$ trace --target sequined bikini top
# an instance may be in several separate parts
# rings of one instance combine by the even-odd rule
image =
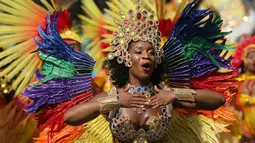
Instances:
[[[153,141],[160,141],[164,139],[165,138],[168,131],[169,120],[171,116],[171,113],[173,109],[172,104],[170,104],[162,108],[156,116],[150,116],[149,120],[143,125],[143,127],[138,128],[134,126],[134,123],[127,117],[121,115],[123,109],[121,108],[120,108],[114,113],[112,115],[111,129],[113,136],[119,140],[120,141],[124,142],[141,143],[147,143]],[[151,83],[147,86],[137,86],[129,84],[129,90],[128,92],[132,94],[138,94],[143,95],[148,99],[152,96],[156,94],[156,92],[153,85]]]
[[[147,143],[153,141],[159,141],[165,138],[166,135],[168,131],[169,117],[167,113],[166,108],[161,108],[161,113],[159,113],[159,116],[153,116],[147,121],[145,125],[149,127],[148,128],[147,130],[143,128],[135,129],[134,125],[131,120],[128,119],[123,116],[120,116],[121,112],[121,107],[117,112],[115,117],[112,119],[111,128],[112,133],[114,137],[116,137],[119,141],[137,143]]]

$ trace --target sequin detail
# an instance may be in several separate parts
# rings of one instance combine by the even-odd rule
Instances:
[[[158,116],[152,116],[150,120],[146,122],[146,125],[150,126],[148,131],[145,131],[145,129],[141,128],[137,130],[134,127],[131,121],[128,119],[122,116],[119,116],[121,112],[121,109],[120,109],[115,118],[112,119],[111,128],[114,138],[115,137],[120,141],[126,141],[136,143],[147,143],[151,141],[159,141],[163,139],[166,135],[168,130],[169,120],[168,116],[167,115],[166,108],[162,108],[161,110],[161,114]]]

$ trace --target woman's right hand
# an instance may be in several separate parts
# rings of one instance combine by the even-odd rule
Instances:
[[[148,105],[148,103],[146,97],[141,95],[128,93],[129,87],[124,87],[126,88],[119,88],[118,91],[118,95],[121,108],[122,107],[132,107],[143,108]]]

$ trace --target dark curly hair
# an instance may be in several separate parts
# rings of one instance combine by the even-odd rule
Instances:
[[[128,82],[129,78],[129,68],[124,65],[124,63],[120,64],[117,62],[117,58],[115,56],[115,58],[111,60],[107,60],[106,62],[106,66],[109,71],[108,72],[111,81],[113,85],[120,87],[123,87]],[[163,64],[157,64],[157,68],[155,68],[152,74],[150,79],[151,81],[154,85],[158,85],[160,83],[161,79],[162,76],[164,72],[164,68]],[[130,44],[133,42],[130,42],[129,45],[130,48]]]

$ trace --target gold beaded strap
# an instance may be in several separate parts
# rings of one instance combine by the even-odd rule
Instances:
[[[172,88],[173,91],[176,96],[177,100],[179,101],[186,102],[190,102],[194,103],[195,101],[194,95],[196,95],[196,91],[195,91],[192,89],[176,88]]]
[[[117,91],[116,87],[112,87],[111,90],[108,91],[108,96],[106,97],[101,98],[97,99],[97,101],[100,105],[100,113],[104,113],[117,110],[118,109],[120,105],[117,93]]]

